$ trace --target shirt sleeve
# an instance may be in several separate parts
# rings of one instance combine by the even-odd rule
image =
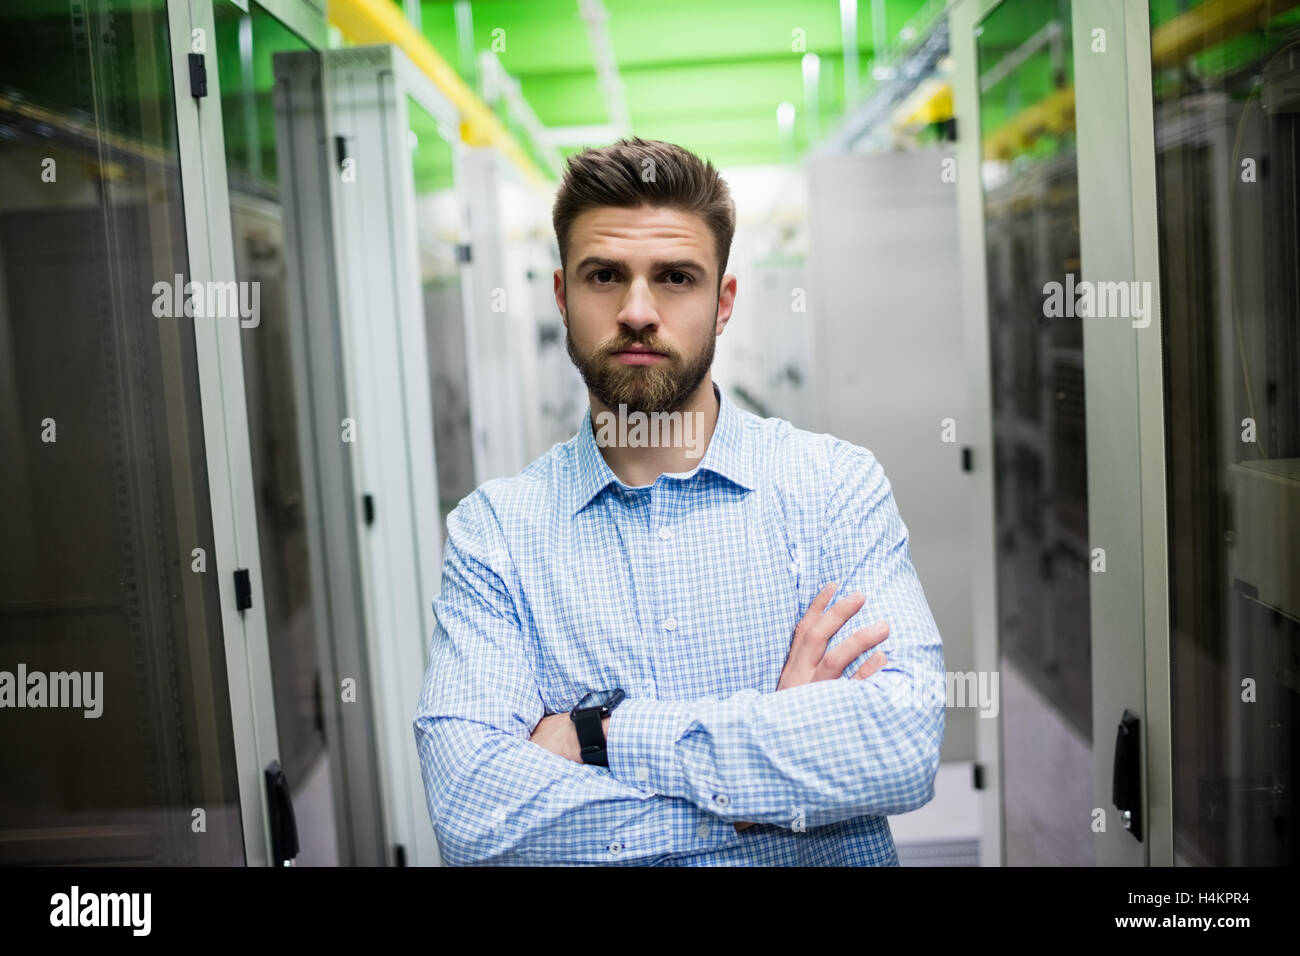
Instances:
[[[649,793],[616,780],[607,769],[578,763],[552,753],[528,739],[546,710],[524,650],[523,633],[512,592],[518,585],[495,518],[479,490],[449,515],[441,592],[433,604],[437,623],[429,651],[427,672],[413,725],[429,812],[444,863],[455,865],[603,864],[644,863],[676,853],[696,853],[737,843],[735,828],[683,799]]]
[[[945,683],[941,638],[911,560],[907,533],[881,465],[868,450],[840,441],[830,450],[829,463],[833,486],[823,520],[818,585],[838,581],[836,599],[856,591],[866,596],[864,607],[831,638],[832,648],[861,628],[884,618],[890,624],[889,637],[845,669],[850,677],[877,648],[888,656],[886,668],[861,681],[844,677],[771,692],[744,690],[722,700],[668,701],[629,699],[612,712],[608,735],[608,757],[612,776],[655,793],[684,798],[724,820],[772,824],[796,830],[868,815],[900,814],[917,808],[932,800],[944,729]]]

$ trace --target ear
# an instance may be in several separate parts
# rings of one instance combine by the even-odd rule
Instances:
[[[567,311],[567,299],[565,282],[563,268],[555,269],[553,278],[555,299],[566,329],[568,328]]]
[[[737,280],[735,275],[727,273],[723,277],[719,297],[715,330],[715,335],[720,335],[732,315],[737,289]]]

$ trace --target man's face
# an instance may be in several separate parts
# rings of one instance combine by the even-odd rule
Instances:
[[[568,271],[555,271],[555,299],[565,319],[567,351],[595,398],[612,410],[622,403],[630,410],[648,413],[675,411],[697,390],[711,367],[716,339],[731,315],[736,287],[735,276],[727,275],[720,292],[713,236],[702,217],[666,207],[589,209],[575,219],[569,240]]]

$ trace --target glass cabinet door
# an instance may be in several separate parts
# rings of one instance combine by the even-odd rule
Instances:
[[[1044,291],[1081,278],[1078,160],[1074,132],[1073,65],[1070,4],[1055,0],[1005,0],[982,21],[976,33],[979,78],[994,467],[998,626],[1004,736],[1003,770],[1006,865],[1092,865],[1096,859],[1088,823],[1093,794],[1091,639],[1083,318],[1056,312]]]
[[[1174,861],[1178,865],[1295,865],[1297,858],[1297,720],[1300,716],[1300,168],[1300,8],[1268,17],[1264,4],[1248,18],[1226,18],[1218,3],[1159,1],[1151,3],[1152,69],[1167,438]]]
[[[291,789],[300,846],[298,865],[337,865],[340,860],[326,716],[332,702],[333,673],[320,659],[329,641],[321,632],[328,624],[319,590],[308,502],[299,436],[298,388],[286,296],[285,231],[280,182],[282,173],[275,128],[273,58],[281,53],[309,50],[309,45],[254,1],[245,12],[226,0],[214,5],[222,121],[236,280],[257,289],[258,320],[240,333],[265,608],[281,764]],[[353,848],[343,846],[344,857],[351,861]]]
[[[0,427],[5,455],[0,492],[12,506],[0,527],[0,864],[243,864],[245,857],[200,399],[194,318],[184,313],[182,288],[189,274],[167,12],[164,0],[16,0],[0,11]]]

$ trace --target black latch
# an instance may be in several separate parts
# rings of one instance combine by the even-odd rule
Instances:
[[[248,569],[238,569],[234,571],[236,601],[237,609],[243,611],[252,607],[250,574]]]
[[[968,473],[973,471],[973,449],[969,446],[963,446],[961,451],[962,461],[962,471]]]
[[[406,853],[404,845],[400,844],[394,844],[394,851],[395,865],[398,867],[407,867]]]
[[[348,158],[346,140],[344,136],[336,134],[335,139],[337,165],[341,168],[343,167],[347,158]]]
[[[984,790],[984,768],[982,764],[978,763],[973,763],[973,789],[978,790]]]
[[[273,760],[265,770],[271,834],[273,865],[280,868],[299,854],[299,844],[295,817],[287,778],[277,761]]]
[[[373,495],[367,493],[363,495],[363,506],[364,522],[367,527],[373,525],[375,518],[375,505]]]
[[[472,260],[472,252],[470,244],[466,243],[457,244],[457,261],[463,263],[470,263]]]
[[[191,92],[193,98],[207,97],[207,83],[205,59],[203,54],[195,53],[189,53],[188,58]]]
[[[325,723],[321,674],[319,668],[314,672],[313,693],[314,726],[321,735],[325,736]]]
[[[1113,775],[1113,801],[1119,812],[1122,824],[1138,841],[1142,841],[1140,738],[1139,731],[1140,725],[1138,716],[1126,709],[1117,731]]]

